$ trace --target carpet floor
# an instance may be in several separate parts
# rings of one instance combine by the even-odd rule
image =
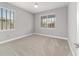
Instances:
[[[0,56],[72,56],[72,54],[70,50],[69,44],[68,44],[67,40],[62,39],[52,38],[44,36],[38,35],[32,35],[27,37],[26,37],[18,39],[19,40],[15,40],[7,43],[1,44],[0,45]]]

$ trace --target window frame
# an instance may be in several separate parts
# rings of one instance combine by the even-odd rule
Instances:
[[[0,32],[8,31],[12,31],[15,30],[15,17],[14,18],[15,12],[15,11],[11,9],[9,9],[5,7],[0,7],[0,9],[5,9],[6,11],[6,16],[5,15],[6,19],[6,28],[7,26],[7,14],[8,12],[7,11],[9,11],[13,12],[13,25],[14,27],[12,28],[6,29],[8,28],[4,29],[0,29]],[[3,16],[4,15],[1,15],[1,19]],[[3,27],[3,25],[0,26]],[[1,13],[3,13],[2,11]],[[11,18],[11,14],[10,17]],[[10,19],[10,20],[11,20],[12,19]],[[10,21],[10,23],[11,23],[11,22]],[[10,25],[11,27],[11,24]]]
[[[41,15],[40,18],[40,27],[43,29],[56,29],[56,14],[51,14],[47,15],[49,14],[45,15]],[[51,28],[49,27],[42,27],[42,17],[45,16],[48,18],[49,15],[53,15],[55,16],[54,25],[55,26]]]

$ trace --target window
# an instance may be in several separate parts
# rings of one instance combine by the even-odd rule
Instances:
[[[49,15],[45,16],[41,16],[41,27],[46,28],[55,28],[55,24],[56,16],[54,15]]]
[[[0,8],[0,30],[5,30],[14,29],[14,12],[5,8]]]

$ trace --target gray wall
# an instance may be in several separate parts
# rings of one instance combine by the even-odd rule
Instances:
[[[66,7],[56,8],[58,9],[50,10],[46,11],[35,14],[35,32],[38,33],[43,34],[56,36],[68,38],[68,25],[67,27],[68,21],[67,23],[68,19],[67,21],[68,17],[67,18],[68,14],[67,16],[68,12],[67,5]],[[56,14],[56,25],[55,23],[56,27],[56,28],[49,29],[41,28],[41,22],[40,24],[41,21],[40,16],[45,15],[51,15],[52,14]]]
[[[73,53],[76,54],[76,49],[74,43],[76,43],[77,35],[77,6],[75,2],[71,3],[70,2],[68,9],[68,31],[69,37],[69,41],[71,44],[72,50],[73,48]]]
[[[20,36],[29,34],[33,32],[33,14],[31,14],[31,13],[21,9],[10,4],[10,5],[7,3],[0,3],[0,7],[5,7],[11,9],[15,11],[15,28],[16,29],[7,31],[1,32],[0,30],[0,41],[2,41],[13,38],[18,37]]]

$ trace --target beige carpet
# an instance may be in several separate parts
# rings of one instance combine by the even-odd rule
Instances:
[[[0,56],[72,56],[68,43],[66,40],[53,38],[48,37],[39,35],[33,35],[26,37],[13,41],[3,44],[0,45]]]

